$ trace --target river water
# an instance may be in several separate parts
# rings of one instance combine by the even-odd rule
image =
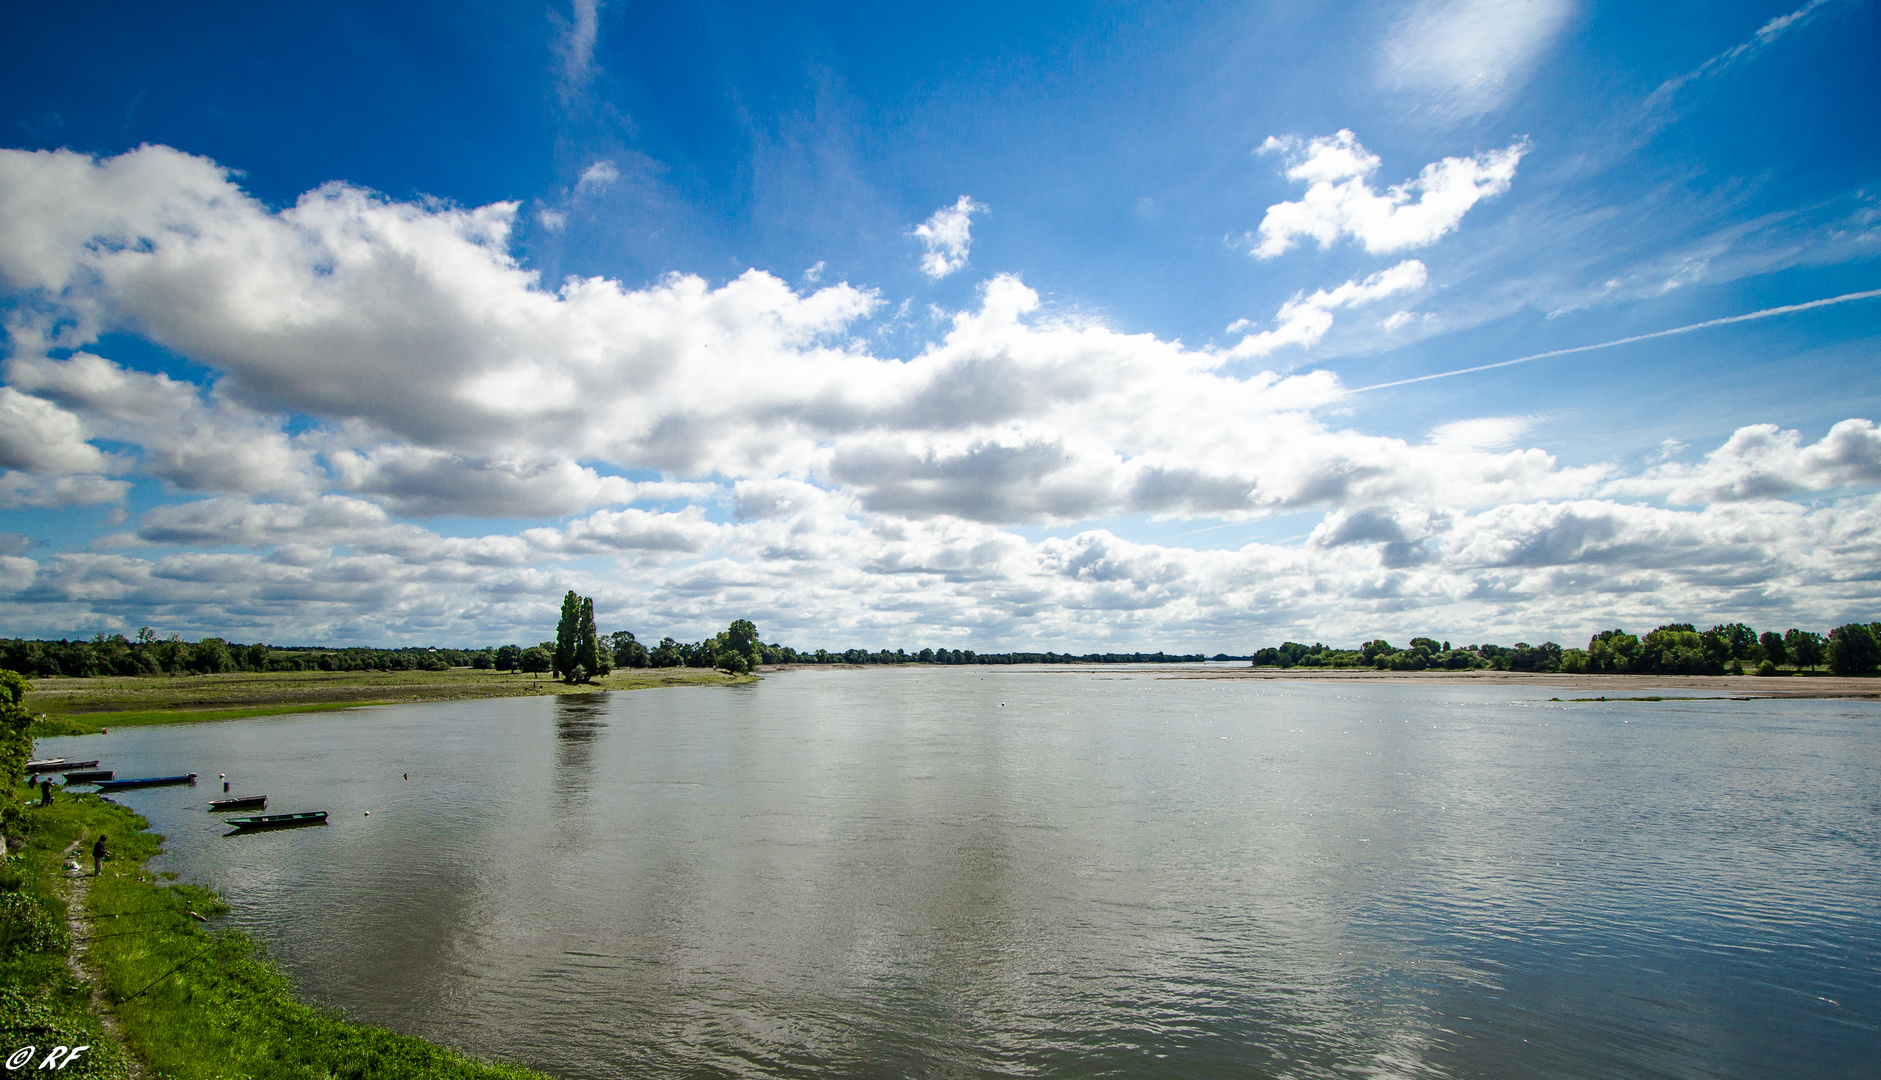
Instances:
[[[571,1077],[1085,1077],[1877,1077],[1881,1065],[1881,704],[1831,701],[1550,702],[1547,688],[1172,680],[1156,669],[926,668],[783,672],[755,685],[404,706],[41,740],[39,753],[102,758],[122,776],[197,771],[206,784],[119,794],[169,838],[162,865],[218,890],[309,1000],[340,1007],[351,1017]],[[267,793],[270,811],[328,809],[329,826],[229,838],[202,806],[226,771],[236,793]]]

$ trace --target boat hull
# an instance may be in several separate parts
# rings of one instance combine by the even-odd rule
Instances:
[[[244,796],[220,800],[212,800],[209,805],[211,810],[216,812],[225,811],[255,809],[266,809],[266,796]]]
[[[121,780],[98,781],[97,786],[100,791],[114,791],[140,787],[179,785],[193,785],[196,781],[196,773],[175,776],[140,778]]]
[[[255,816],[255,817],[227,819],[225,823],[231,826],[237,832],[296,827],[325,824],[328,816],[327,812],[319,811]]]
[[[71,761],[63,759],[51,759],[27,762],[26,770],[30,774],[35,774],[51,772],[64,772],[95,767],[99,764],[99,760],[95,759],[87,761]]]
[[[114,770],[81,770],[64,774],[64,783],[69,786],[78,784],[97,783],[114,780]]]

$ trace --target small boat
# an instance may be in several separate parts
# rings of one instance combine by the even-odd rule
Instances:
[[[267,796],[263,795],[246,795],[218,800],[212,800],[209,804],[210,810],[215,812],[252,809],[265,809]]]
[[[101,781],[95,782],[100,791],[115,791],[129,788],[188,784],[195,785],[197,773],[161,777],[152,777],[118,780]]]
[[[27,762],[27,773],[32,774],[51,772],[62,772],[96,767],[99,763],[98,758],[86,761],[71,761],[61,758]]]
[[[263,815],[241,818],[226,819],[225,823],[231,826],[237,831],[321,824],[325,823],[329,814],[323,811]]]
[[[114,770],[91,769],[64,773],[64,784],[69,785],[95,783],[112,780],[114,776]]]

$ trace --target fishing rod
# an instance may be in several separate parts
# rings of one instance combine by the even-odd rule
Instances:
[[[128,998],[122,999],[123,1004],[134,1000],[184,968],[217,948],[222,943],[218,941],[187,959],[182,963],[171,969],[143,988]]]
[[[165,907],[142,909],[132,911],[83,916],[72,916],[70,921],[92,921],[96,920],[146,914],[167,912],[179,914],[187,914],[200,921],[207,922],[207,918],[188,908],[181,909]]]

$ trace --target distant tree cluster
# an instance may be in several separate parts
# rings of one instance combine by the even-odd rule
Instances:
[[[1604,673],[1680,675],[1743,674],[1749,668],[1763,675],[1817,669],[1825,665],[1836,675],[1866,674],[1881,666],[1881,623],[1850,623],[1832,630],[1827,637],[1798,629],[1760,634],[1744,623],[1722,624],[1700,632],[1692,623],[1666,624],[1641,637],[1616,629],[1595,634],[1585,649],[1564,649],[1555,643],[1451,647],[1451,643],[1420,636],[1401,649],[1380,638],[1350,650],[1291,642],[1254,651],[1253,666],[1346,668],[1363,667],[1395,671],[1485,669],[1573,674]]]
[[[100,633],[89,640],[0,639],[0,668],[32,677],[154,676],[276,671],[440,671],[462,666],[492,668],[492,650],[411,647],[394,649],[302,647],[278,647],[259,643],[246,645],[211,636],[191,643],[174,634],[161,638],[146,627],[134,639]]]

